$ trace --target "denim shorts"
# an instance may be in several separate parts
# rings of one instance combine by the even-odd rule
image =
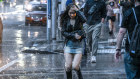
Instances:
[[[64,48],[64,52],[67,53],[83,53],[84,41],[85,40],[80,41],[76,41],[68,40]]]

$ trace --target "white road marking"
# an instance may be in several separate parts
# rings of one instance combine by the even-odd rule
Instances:
[[[19,59],[16,59],[5,65],[0,68],[0,72],[1,72],[6,69],[18,62],[21,58],[17,58]],[[29,57],[31,55],[28,55],[22,58],[23,59]]]
[[[0,72],[1,72],[9,67],[13,65],[19,61],[19,59],[15,59],[17,60],[14,60],[11,62],[5,65],[0,68]]]

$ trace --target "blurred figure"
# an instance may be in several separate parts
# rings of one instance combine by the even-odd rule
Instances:
[[[115,27],[114,23],[116,19],[116,15],[113,11],[113,9],[117,8],[116,2],[114,0],[110,0],[108,1],[107,10],[107,19],[109,23],[109,28],[110,32],[109,30],[110,37],[111,36],[115,35],[113,34],[115,31]]]
[[[0,12],[3,12],[3,0],[0,0]]]
[[[104,1],[102,0],[87,0],[87,1],[84,8],[84,13],[87,19],[87,20],[86,24],[87,23],[84,27],[86,30],[87,36],[88,34],[87,38],[88,44],[90,50],[91,56],[91,63],[96,63],[96,58],[98,46],[98,43],[99,37],[101,33],[101,28],[104,22],[104,20],[106,16],[106,5]]]
[[[3,9],[4,7],[4,13],[8,12],[9,3],[8,0],[4,0],[3,2],[4,6]]]
[[[16,5],[16,0],[10,0],[10,7],[15,7]]]
[[[0,45],[2,42],[2,38],[3,26],[2,21],[0,16]]]
[[[115,56],[114,56],[117,61],[120,57],[121,59],[121,49],[122,41],[124,37],[124,36],[127,32],[128,36],[128,37],[126,41],[125,48],[126,53],[124,54],[124,58],[125,70],[127,75],[127,79],[140,79],[140,40],[139,42],[140,36],[140,0],[134,0],[136,1],[135,4],[135,8],[127,10],[124,14],[124,15],[121,27],[119,31],[119,33],[117,39],[117,44],[116,49]],[[134,37],[138,39],[137,40],[136,39],[134,44],[134,38]],[[136,50],[132,51],[131,49],[133,48],[138,50]],[[132,45],[133,43],[133,47]],[[137,45],[139,46],[136,46]]]

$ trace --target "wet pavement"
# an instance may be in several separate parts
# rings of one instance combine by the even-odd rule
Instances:
[[[5,77],[9,76],[9,79],[12,78],[12,79],[16,78],[17,79],[64,79],[64,58],[63,54],[48,55],[44,54],[38,55],[39,54],[34,54],[30,56],[18,61],[18,62],[1,73],[4,75],[0,75],[3,78],[7,78]],[[96,64],[92,64],[88,61],[89,59],[89,57],[86,58],[86,56],[83,57],[81,64],[82,73],[84,77],[84,79],[125,79],[125,76],[122,64],[122,60],[120,63],[115,63],[113,59],[113,55],[109,55],[105,54],[107,55],[98,55],[97,58],[97,62]],[[72,79],[76,79],[76,75],[74,73],[73,77],[75,77]]]
[[[55,42],[57,43],[53,43],[49,44],[46,40],[46,27],[38,26],[25,26],[24,24],[24,20],[25,12],[23,11],[13,11],[15,12],[10,12],[2,16],[6,17],[8,17],[3,19],[4,26],[3,35],[3,41],[1,45],[0,46],[0,79],[64,79],[64,58],[62,48],[63,50],[63,41],[61,40]],[[90,54],[84,55],[82,60],[81,63],[81,68],[84,79],[126,79],[123,63],[123,59],[122,59],[118,62],[114,61],[114,56],[113,54],[115,50],[115,46],[109,44],[113,41],[116,41],[116,39],[112,39],[108,34],[108,28],[106,24],[102,27],[102,32],[100,40],[98,44],[99,44],[99,48],[97,58],[97,63],[92,64],[89,60],[90,60]],[[75,74],[74,72],[73,79],[77,79]],[[116,32],[115,37],[117,34]]]

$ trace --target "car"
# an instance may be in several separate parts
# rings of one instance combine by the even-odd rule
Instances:
[[[30,3],[29,4],[26,8],[26,12],[25,21],[25,25],[28,26],[29,24],[32,25],[36,24],[40,25],[44,25],[45,27],[46,24],[46,19],[47,21],[46,12],[47,14],[46,10],[48,10],[46,8],[47,4],[46,3],[44,4],[45,3],[35,2],[37,3],[32,2]]]

